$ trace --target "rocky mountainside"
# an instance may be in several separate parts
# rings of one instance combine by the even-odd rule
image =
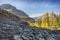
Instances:
[[[13,6],[9,4],[2,4],[4,5],[0,5],[0,8],[6,10],[15,14],[18,16],[25,17],[29,17],[26,13],[22,11],[17,9]]]
[[[18,16],[24,21],[34,21],[34,19],[30,18],[26,13],[21,10],[19,10],[13,6],[9,4],[2,4],[1,6],[0,4],[0,8],[4,10],[8,11],[16,15],[17,16]]]
[[[3,9],[4,10],[0,9],[0,40],[60,40],[60,31],[52,30],[47,30],[40,28],[30,27],[27,22],[22,21],[22,19],[18,16],[10,12]]]
[[[19,30],[19,26],[21,26],[21,24],[24,25],[23,23],[25,23],[21,20],[22,19],[17,16],[5,10],[0,9],[0,40],[4,39],[4,40],[9,37],[11,38],[13,35],[14,34],[20,33],[17,31]]]
[[[5,10],[0,9],[0,40],[18,40],[16,39],[21,40],[59,40],[60,38],[60,31],[52,30],[54,31],[50,30],[45,30],[41,28],[36,28],[28,26],[29,25],[25,23],[27,22],[22,21],[21,18]]]

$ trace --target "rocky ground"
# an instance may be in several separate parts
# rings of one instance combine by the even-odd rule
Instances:
[[[60,40],[60,35],[59,31],[53,30],[55,31],[49,30],[45,30],[33,28],[24,28],[23,30],[21,29],[23,31],[20,31],[20,40]]]
[[[15,24],[3,23],[0,22],[0,39],[4,40],[8,40],[6,39],[11,40],[15,40],[14,37],[14,35],[19,35],[19,36],[18,40],[60,40],[60,31],[52,30],[44,30],[40,28],[36,28],[30,27],[25,25],[21,26]]]

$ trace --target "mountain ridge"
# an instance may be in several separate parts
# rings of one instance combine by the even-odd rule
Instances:
[[[0,8],[9,12],[15,14],[15,15],[20,17],[23,21],[34,21],[34,19],[28,16],[24,11],[20,10],[19,10],[13,6],[9,4],[2,4],[1,6],[0,4]]]
[[[16,14],[17,16],[19,16],[19,15],[17,15],[18,14],[20,14],[21,17],[22,16],[26,15],[27,17],[28,15],[24,12],[22,11],[17,9],[13,6],[9,4],[2,4],[1,6],[0,4],[0,8],[11,12]],[[24,14],[22,15],[21,15],[22,14]]]

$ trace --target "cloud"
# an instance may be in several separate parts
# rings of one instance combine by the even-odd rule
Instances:
[[[44,15],[41,13],[37,13],[35,14],[31,14],[30,18],[31,17],[36,17]],[[44,14],[45,14],[45,13],[44,12]]]

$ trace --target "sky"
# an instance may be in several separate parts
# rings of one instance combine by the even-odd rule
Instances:
[[[54,11],[52,12],[56,13],[60,12],[60,0],[0,0],[0,5],[5,4],[10,4],[14,6],[18,9],[23,11],[29,15],[31,17],[35,17],[45,14],[43,13]]]

